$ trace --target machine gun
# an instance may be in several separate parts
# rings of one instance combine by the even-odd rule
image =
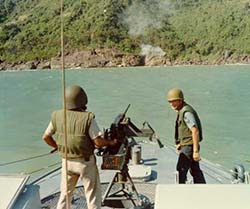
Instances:
[[[155,137],[161,149],[163,146],[159,139],[156,137],[155,132],[148,122],[143,122],[143,128],[139,129],[136,125],[133,124],[130,118],[126,117],[126,114],[130,106],[130,103],[122,114],[118,114],[114,121],[111,125],[109,129],[106,129],[104,134],[105,138],[111,140],[116,139],[118,143],[114,146],[110,146],[105,148],[102,152],[103,161],[101,167],[104,170],[116,170],[116,174],[115,174],[106,191],[102,202],[103,206],[116,207],[118,208],[128,204],[128,200],[132,202],[134,206],[138,206],[141,208],[145,208],[149,206],[144,207],[142,202],[131,178],[128,171],[128,163],[131,158],[131,151],[133,146],[137,144],[133,137],[148,137],[152,141]],[[110,194],[112,188],[114,184],[119,184],[123,188]],[[128,192],[126,188],[126,184],[130,184],[132,191]],[[147,128],[144,127],[147,125]]]
[[[111,140],[116,139],[117,143],[115,146],[109,147],[102,151],[103,161],[101,168],[103,169],[118,170],[122,170],[123,166],[126,165],[131,157],[131,147],[136,144],[134,137],[148,137],[151,142],[154,138],[156,139],[160,148],[164,147],[163,146],[159,139],[156,137],[155,132],[148,122],[143,122],[143,128],[139,129],[136,125],[134,125],[129,117],[126,117],[126,114],[130,106],[130,103],[122,114],[118,114],[114,121],[111,125],[110,128],[105,130],[104,137]],[[147,128],[144,126],[147,125]],[[131,139],[131,141],[128,140]]]

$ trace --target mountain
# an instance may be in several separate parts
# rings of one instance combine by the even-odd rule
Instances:
[[[63,16],[65,53],[70,54],[80,51],[107,48],[119,49],[122,53],[133,55],[152,53],[156,53],[172,62],[179,61],[187,61],[207,63],[216,62],[223,60],[242,62],[249,62],[250,48],[250,0],[245,0],[64,0]],[[48,60],[59,55],[60,51],[61,6],[60,1],[44,0],[0,0],[0,62],[26,62],[34,60]],[[150,51],[146,50],[151,46]]]

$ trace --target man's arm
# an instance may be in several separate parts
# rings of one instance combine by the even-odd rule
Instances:
[[[93,141],[95,145],[96,146],[98,147],[111,146],[115,145],[117,142],[117,140],[116,139],[112,140],[108,140],[102,137],[103,136],[99,136],[94,139],[93,140]]]
[[[195,126],[194,126],[190,129],[192,133],[193,147],[193,158],[195,161],[199,161],[200,160],[199,147],[199,129]]]
[[[50,146],[56,149],[57,149],[57,145],[53,137],[45,133],[44,133],[42,137],[45,142]]]
[[[95,146],[100,148],[101,147],[108,146],[112,146],[116,144],[117,142],[117,140],[108,140],[104,138],[103,133],[100,129],[95,119],[93,118],[90,125],[89,131],[89,135],[91,139],[92,139]]]
[[[196,121],[194,115],[190,112],[185,112],[184,116],[184,120],[186,124],[191,131],[192,133],[193,149],[193,158],[195,161],[199,161],[200,160],[199,147],[199,129],[198,129]]]
[[[50,122],[42,137],[43,139],[46,143],[47,144],[52,147],[56,149],[57,149],[57,145],[56,142],[52,136],[55,132],[55,131],[51,122]]]

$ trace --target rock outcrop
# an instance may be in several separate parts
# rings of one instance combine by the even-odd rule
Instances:
[[[144,57],[140,55],[134,55],[123,53],[116,49],[108,49],[100,48],[102,49],[97,49],[86,51],[79,51],[65,54],[64,57],[65,68],[75,69],[82,68],[89,68],[110,67],[121,67],[140,66],[144,66]],[[59,55],[48,60],[44,60],[24,62],[13,63],[1,62],[0,65],[0,70],[10,70],[39,69],[61,69],[61,56]]]
[[[80,51],[65,54],[65,68],[70,69],[95,68],[122,67],[147,66],[160,66],[183,65],[190,65],[227,64],[250,64],[250,55],[235,56],[231,53],[227,52],[216,60],[211,61],[198,59],[198,58],[191,60],[171,60],[167,57],[165,53],[154,53],[130,54],[124,53],[117,49],[103,48],[99,48],[99,49]],[[13,70],[52,69],[61,69],[61,58],[60,53],[58,56],[54,57],[49,60],[38,60],[25,62],[23,61],[15,63],[9,63],[0,60],[0,70]]]

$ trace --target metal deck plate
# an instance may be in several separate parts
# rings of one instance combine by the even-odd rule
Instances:
[[[164,209],[168,208],[175,209],[221,209],[250,209],[250,203],[249,199],[250,195],[250,185],[222,185],[224,184],[216,185],[197,185],[199,184],[194,185],[188,184],[190,185],[157,185],[156,192],[155,209]]]
[[[148,198],[151,203],[152,201],[152,208],[153,206],[153,201],[154,203],[156,185],[155,184],[145,183],[135,183],[135,186],[139,194],[142,194],[143,196]],[[80,186],[75,189],[73,197],[71,204],[71,209],[78,209],[87,208],[86,200],[85,197],[84,192],[84,188],[81,186]],[[60,192],[59,192],[43,199],[42,202],[42,208],[45,209],[56,209],[56,205],[60,195]],[[101,184],[102,190],[102,194],[104,194],[108,186],[108,183],[103,183]],[[107,207],[102,207],[105,208],[109,208]]]

